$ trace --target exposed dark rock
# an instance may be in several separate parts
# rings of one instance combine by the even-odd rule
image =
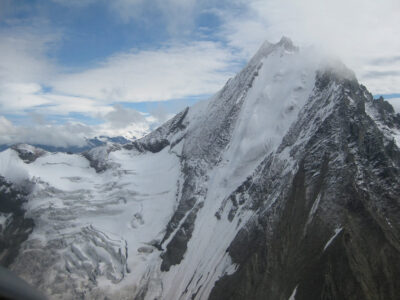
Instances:
[[[17,152],[19,157],[26,163],[31,163],[35,161],[38,157],[43,156],[46,152],[43,150],[39,148],[25,144],[16,144],[10,148]]]
[[[187,244],[191,237],[194,229],[194,225],[198,210],[204,205],[201,202],[193,208],[188,215],[179,229],[175,234],[172,240],[168,244],[165,252],[163,252],[161,256],[163,260],[161,266],[161,271],[168,271],[172,265],[179,264],[183,258],[185,252],[187,248]]]
[[[376,108],[377,116],[378,114],[378,119],[390,128],[395,128],[399,129],[400,127],[400,114],[396,114],[393,108],[389,102],[384,100],[383,97],[379,97],[379,98],[372,101],[372,105]]]
[[[189,108],[186,109],[175,116],[175,117],[168,121],[163,125],[159,127],[154,131],[146,136],[138,140],[132,142],[123,146],[126,149],[130,150],[134,149],[140,152],[148,151],[153,153],[157,153],[174,142],[169,140],[176,134],[180,131],[182,131],[187,127],[184,123],[186,115],[187,115]]]
[[[117,144],[111,144],[113,145],[109,145],[95,148],[89,151],[85,152],[84,151],[81,155],[86,158],[89,162],[91,167],[95,169],[97,173],[100,173],[105,171],[111,167],[112,165],[108,160],[108,154],[114,151],[120,150],[121,146]]]
[[[18,255],[20,246],[28,237],[32,231],[34,226],[33,220],[25,217],[25,211],[22,206],[26,199],[27,193],[29,192],[7,182],[4,178],[0,176],[0,213],[2,217],[7,219],[0,226],[0,265],[7,267],[11,264]]]

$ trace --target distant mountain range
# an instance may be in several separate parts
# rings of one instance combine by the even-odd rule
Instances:
[[[86,139],[86,144],[83,146],[74,146],[58,147],[50,145],[36,144],[31,145],[33,146],[45,150],[49,152],[55,152],[76,153],[81,153],[89,150],[95,147],[107,145],[105,144],[110,143],[114,143],[122,145],[132,142],[133,141],[122,136],[110,137],[104,136],[94,137],[95,138]],[[0,152],[14,145],[6,145],[2,144],[4,145],[0,145]]]

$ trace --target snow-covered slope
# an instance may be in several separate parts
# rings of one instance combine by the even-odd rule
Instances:
[[[108,144],[77,155],[50,153],[26,146],[0,152],[0,174],[16,186],[27,185],[24,217],[35,222],[31,233],[21,239],[19,252],[9,267],[33,285],[54,298],[171,299],[321,299],[347,299],[352,290],[356,298],[395,299],[396,289],[391,284],[386,292],[377,293],[373,279],[385,267],[383,278],[400,278],[396,267],[399,261],[399,190],[400,151],[394,141],[400,128],[399,116],[382,104],[375,103],[366,89],[358,84],[353,73],[339,63],[319,56],[311,50],[299,50],[286,37],[276,44],[264,43],[252,60],[213,97],[183,111],[144,138],[125,145]],[[359,240],[372,227],[370,235],[386,247],[380,260],[372,262],[373,240],[362,249]],[[352,260],[355,253],[364,259],[361,268]],[[328,285],[344,277],[349,284]],[[12,212],[0,216],[6,226]],[[351,237],[357,244],[347,243],[344,237]],[[383,262],[392,257],[393,268]],[[379,191],[386,186],[386,194]]]

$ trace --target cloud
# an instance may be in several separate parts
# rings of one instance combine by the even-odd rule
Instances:
[[[400,62],[400,55],[394,55],[396,56],[388,57],[380,57],[372,59],[369,62],[369,64],[376,65],[384,65],[391,64],[395,63]]]
[[[384,99],[387,101],[392,105],[396,113],[400,113],[400,98],[391,98],[389,99]]]
[[[79,146],[79,147],[87,145],[87,139],[100,136],[123,136],[127,138],[139,138],[150,132],[151,125],[155,122],[144,118],[139,122],[126,122],[125,124],[106,121],[104,123],[96,125],[89,125],[73,121],[62,124],[56,124],[47,122],[42,119],[40,122],[35,122],[29,125],[16,125],[3,116],[0,116],[0,145],[10,145],[18,143],[38,144],[59,147]]]
[[[167,111],[166,107],[161,105],[157,105],[157,106],[150,110],[150,112],[151,116],[158,120],[159,123],[161,124],[173,117],[173,115]],[[176,109],[176,111],[179,111],[179,109]]]
[[[85,146],[88,138],[91,138],[105,135],[110,137],[119,136],[123,136],[130,139],[135,138],[139,138],[148,133],[152,127],[160,124],[160,120],[151,116],[145,115],[133,109],[124,107],[120,105],[115,105],[106,113],[96,115],[100,122],[99,124],[91,125],[86,124],[72,120],[61,124],[51,122],[47,120],[45,116],[36,112],[31,112],[27,114],[32,118],[32,123],[28,125],[16,125],[5,117],[0,115],[0,145],[11,145],[17,143],[40,144],[58,147],[81,146]]]
[[[48,53],[49,49],[56,46],[60,37],[57,33],[44,29],[40,29],[37,22],[32,23],[30,27],[22,26],[16,21],[17,25],[9,27],[0,30],[0,109],[1,113],[21,113],[28,109],[38,106],[51,104],[51,100],[43,96],[42,88],[54,75],[58,70],[53,60],[49,58]]]
[[[74,96],[70,96],[49,92],[45,92],[40,84],[34,83],[0,83],[0,111],[4,114],[22,114],[34,112],[42,114],[58,115],[63,116],[73,113],[80,113],[95,117],[99,114],[104,114],[112,110],[112,107],[103,103],[83,97]]]
[[[41,89],[40,85],[36,83],[9,83],[0,83],[0,108],[3,113],[11,113],[15,112],[19,113],[27,109],[38,106],[50,103],[46,99],[37,94]]]
[[[32,120],[33,124],[44,125],[46,123],[46,119],[45,116],[39,113],[35,112],[31,112],[27,114],[29,115],[29,116]]]
[[[160,120],[153,117],[130,108],[122,106],[121,104],[117,104],[113,106],[111,111],[98,117],[102,119],[104,122],[100,124],[91,127],[93,131],[91,136],[100,136],[104,135],[112,137],[115,136],[123,136],[129,139],[135,138],[139,138],[150,132],[150,129],[155,126],[160,124]]]
[[[97,0],[50,0],[52,1],[59,4],[72,7],[82,7],[86,6],[95,2]]]
[[[96,0],[70,0],[51,0],[54,2],[68,7],[79,8],[77,9],[83,8],[94,3],[104,5],[113,13],[117,20],[123,23],[138,22],[150,26],[154,19],[148,17],[151,16],[156,17],[158,21],[162,21],[166,28],[169,34],[174,35],[189,34],[194,27],[196,14],[207,1],[201,0],[143,0]]]
[[[16,126],[3,116],[0,116],[0,144],[5,144],[9,145],[17,143],[41,144],[54,146],[58,147],[79,146],[85,145],[85,137],[91,134],[92,130],[89,126],[82,124],[74,123],[69,123],[61,125],[48,125],[20,126]]]
[[[123,128],[133,123],[141,123],[146,122],[146,118],[142,114],[135,110],[129,108],[125,108],[121,105],[118,104],[114,106],[114,110],[105,114],[103,118],[109,122],[112,127],[117,128]]]
[[[108,112],[112,110],[112,107],[106,104],[96,101],[93,99],[77,96],[71,96],[49,92],[50,93],[41,93],[40,98],[48,102],[44,105],[37,107],[32,107],[32,109],[37,110],[42,113],[48,114],[59,115],[67,115],[73,113],[79,113],[87,115],[95,118],[98,114],[103,114]]]
[[[153,50],[132,51],[115,55],[99,66],[79,73],[65,75],[61,75],[51,83],[56,93],[95,99],[104,103],[123,102],[138,102],[167,100],[188,97],[192,95],[207,94],[216,92],[234,72],[237,68],[237,57],[217,42],[200,41],[186,44],[172,44]]]
[[[39,31],[39,29],[16,26],[6,30],[0,30],[0,82],[32,82],[36,83],[45,81],[51,77],[55,70],[53,62],[48,58],[47,53],[49,47],[54,46],[58,39],[57,34],[53,33]]]
[[[119,15],[124,22],[128,22],[134,19],[144,20],[145,22],[149,22],[149,19],[145,20],[149,14],[156,14],[164,20],[169,32],[173,34],[185,32],[185,28],[191,27],[194,23],[194,17],[200,2],[204,2],[205,1],[185,0],[186,1],[178,0],[115,0],[109,3],[111,9]]]
[[[366,79],[371,78],[388,77],[400,76],[400,70],[386,70],[382,71],[369,71],[364,74],[363,73],[363,78]]]

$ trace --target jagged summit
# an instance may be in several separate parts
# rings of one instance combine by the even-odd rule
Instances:
[[[280,40],[276,43],[275,44],[270,42],[267,40],[265,40],[261,46],[258,51],[262,50],[263,49],[267,49],[273,47],[275,48],[282,47],[289,51],[292,51],[300,49],[298,47],[294,45],[293,41],[288,37],[284,36],[282,36]]]
[[[292,40],[288,37],[286,36],[282,36],[279,42],[277,43],[279,44],[291,47],[294,47]]]
[[[285,50],[290,51],[298,51],[299,49],[298,47],[294,45],[293,41],[288,37],[284,36],[283,35],[279,42],[275,44],[277,48],[279,46],[284,48]]]
[[[19,254],[7,260],[12,270],[53,298],[190,299],[399,299],[400,265],[400,118],[382,101],[375,101],[367,89],[358,83],[353,73],[343,65],[309,51],[299,49],[286,37],[276,44],[266,42],[246,66],[213,97],[186,109],[145,137],[122,146],[96,148],[82,155],[52,154],[25,161],[13,148],[0,153],[0,175],[5,175],[12,169],[35,186],[16,212],[0,208],[3,236],[11,240],[16,224],[8,231],[8,221],[25,209],[33,233],[22,235],[11,251],[19,247]],[[0,192],[13,194],[12,185],[0,182]]]
[[[250,61],[249,60],[249,65],[253,64],[257,64],[260,60],[274,52],[278,51],[279,52],[285,51],[290,52],[295,52],[299,51],[299,48],[294,45],[292,41],[292,40],[287,37],[283,36],[279,42],[274,44],[266,40],[261,46],[259,49]]]

